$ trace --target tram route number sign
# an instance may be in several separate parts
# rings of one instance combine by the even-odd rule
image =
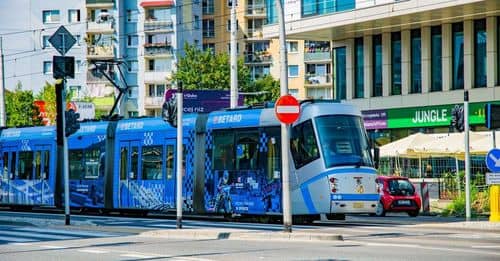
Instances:
[[[284,95],[279,98],[276,102],[275,107],[275,112],[277,117],[279,121],[285,124],[290,124],[294,122],[299,118],[300,112],[300,105],[296,98],[291,95]]]
[[[489,185],[499,185],[500,183],[500,173],[486,173],[486,184]]]

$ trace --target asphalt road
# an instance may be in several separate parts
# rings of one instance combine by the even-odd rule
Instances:
[[[349,217],[347,221],[331,221],[311,226],[294,226],[294,233],[319,232],[327,234],[341,234],[345,240],[323,241],[275,240],[267,238],[247,240],[203,239],[186,238],[182,239],[170,238],[141,233],[145,231],[172,231],[175,227],[175,220],[114,217],[74,217],[74,224],[69,229],[61,225],[61,215],[56,216],[25,213],[0,212],[0,260],[187,260],[454,260],[500,260],[500,232],[496,231],[476,230],[436,227],[436,223],[447,222],[436,217],[425,217],[414,219],[404,216],[392,216],[385,218],[375,218],[364,216]],[[212,229],[221,231],[234,230],[279,232],[283,227],[278,224],[255,224],[224,222],[193,221],[184,220],[184,229],[189,230]],[[36,226],[30,226],[25,221],[33,222],[37,218]],[[6,222],[6,216],[15,221]]]

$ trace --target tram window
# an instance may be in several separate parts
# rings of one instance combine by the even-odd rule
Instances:
[[[6,178],[11,178],[9,177],[8,162],[8,152],[4,152],[3,155],[3,177]]]
[[[237,146],[236,144],[237,159],[236,166],[238,170],[253,170],[257,168],[258,147],[258,143],[259,137],[257,132],[241,132],[237,134]]]
[[[162,179],[162,157],[161,159],[162,153],[162,146],[148,146],[142,148],[142,180],[158,180]]]
[[[35,171],[35,179],[41,179],[42,164],[41,160],[41,151],[35,151],[35,156],[34,160],[35,166],[34,165]]]
[[[267,156],[265,160],[266,170],[268,180],[277,179],[280,177],[281,163],[281,154],[280,133],[280,129],[267,129],[266,133],[268,137],[267,146]]]
[[[16,152],[12,152],[11,154],[10,161],[11,162],[10,165],[10,173],[16,175],[17,175],[17,167],[16,162],[17,154]]]
[[[99,175],[99,168],[100,154],[100,150],[96,148],[97,149],[93,149],[85,150],[84,153],[84,163],[85,167],[84,178],[87,179],[97,179]]]
[[[308,120],[303,123],[296,126],[292,128],[290,147],[292,154],[294,162],[296,168],[299,168],[319,158],[319,153],[316,141],[316,138],[313,130],[312,121]]]
[[[128,153],[128,148],[126,147],[121,147],[120,156],[120,180],[126,180],[127,178],[127,171]]]
[[[49,151],[45,150],[43,151],[42,152],[43,167],[42,178],[44,179],[48,179],[49,167],[50,158]]]
[[[173,178],[174,168],[174,146],[172,145],[167,145],[166,149],[167,151],[166,156],[167,154],[166,163],[166,178],[170,180],[171,179]]]
[[[234,133],[225,131],[223,132],[214,132],[213,135],[214,139],[213,152],[213,169],[218,170],[234,170],[234,161],[235,157],[234,152]]]
[[[70,179],[80,179],[82,178],[83,170],[82,166],[83,160],[83,150],[70,150],[69,153],[69,173]]]
[[[133,146],[131,149],[131,172],[129,176],[130,179],[137,179],[138,173],[139,175],[138,169],[139,171],[139,149],[137,146]]]
[[[32,179],[33,169],[33,164],[34,156],[33,152],[29,151],[30,152],[20,152],[19,159],[19,167],[18,178],[27,180]]]

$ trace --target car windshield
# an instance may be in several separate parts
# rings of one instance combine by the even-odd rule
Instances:
[[[393,179],[388,181],[388,185],[389,193],[392,195],[413,195],[414,193],[414,188],[411,183],[407,180],[403,179]]]
[[[372,167],[373,163],[371,158],[369,145],[366,133],[363,126],[361,117],[349,115],[330,115],[317,117],[315,120],[317,131],[326,167],[345,166],[349,165],[362,166],[368,166]]]

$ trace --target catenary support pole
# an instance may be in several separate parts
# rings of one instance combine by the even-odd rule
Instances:
[[[238,95],[238,86],[237,63],[237,28],[236,7],[237,1],[233,0],[231,8],[231,26],[230,49],[231,47],[230,54],[230,108],[234,108],[237,107]]]
[[[469,137],[469,107],[468,109],[469,103],[469,94],[467,90],[464,93],[464,104],[463,115],[464,119],[465,145],[465,183],[466,211],[466,221],[470,221],[471,217],[471,209],[470,186],[470,160]]]
[[[292,233],[292,213],[291,206],[290,183],[289,154],[288,154],[290,145],[289,132],[289,127],[287,124],[281,123],[281,132],[282,140],[281,144],[282,154],[282,168],[283,204],[283,216],[284,232]],[[280,26],[279,33],[281,72],[280,75],[280,94],[283,96],[288,94],[288,65],[287,61],[286,38],[284,16],[284,12],[281,0],[276,0],[276,4],[278,17],[278,21]]]
[[[177,150],[176,173],[176,209],[177,217],[176,219],[177,229],[182,229],[182,217],[183,201],[182,192],[183,174],[184,176],[183,167],[183,127],[182,123],[183,111],[183,95],[182,84],[183,83],[179,82],[176,94],[177,106],[177,145],[176,143]]]

